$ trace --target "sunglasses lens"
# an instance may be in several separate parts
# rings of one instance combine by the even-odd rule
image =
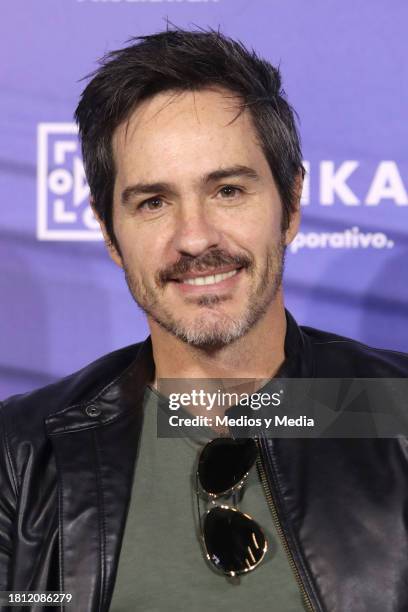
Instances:
[[[257,523],[245,515],[234,509],[216,506],[206,516],[203,523],[203,532],[206,548],[211,562],[220,570],[231,575],[247,572],[254,568],[262,560],[267,548],[265,537]]]
[[[240,482],[245,475],[255,463],[257,456],[257,446],[255,440],[251,438],[246,439],[216,438],[205,446],[201,453],[198,466],[198,474],[201,486],[208,494],[219,495],[227,491]]]

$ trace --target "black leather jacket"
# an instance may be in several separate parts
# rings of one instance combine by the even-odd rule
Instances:
[[[108,611],[111,599],[130,494],[142,415],[140,407],[146,384],[154,375],[151,342],[149,338],[144,342],[111,353],[61,381],[28,394],[13,397],[3,403],[1,411],[2,446],[0,463],[0,590],[66,591],[75,594],[75,606],[57,608],[82,612]],[[408,442],[406,438],[380,439],[275,439],[263,443],[262,455],[284,541],[309,609],[321,612],[402,612],[408,610]],[[285,343],[284,375],[302,377],[408,377],[408,355],[390,351],[373,349],[351,340],[306,327],[300,328],[287,312],[288,325]]]

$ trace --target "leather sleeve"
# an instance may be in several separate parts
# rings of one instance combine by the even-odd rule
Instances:
[[[0,403],[0,493],[0,590],[9,590],[10,585],[13,545],[14,520],[16,515],[17,499],[17,481],[15,471],[12,464],[11,450],[7,438],[3,405]]]

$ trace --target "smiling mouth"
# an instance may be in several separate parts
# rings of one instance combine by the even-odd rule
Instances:
[[[234,276],[238,273],[239,269],[236,269],[231,271],[223,273],[216,274],[204,276],[198,276],[193,278],[179,279],[178,282],[185,284],[196,286],[200,286],[209,285],[215,284]]]
[[[241,267],[231,269],[232,268],[219,272],[206,274],[202,272],[196,272],[195,274],[191,272],[178,278],[173,278],[170,280],[180,285],[189,285],[193,287],[202,287],[210,285],[216,285],[237,275],[242,269]]]

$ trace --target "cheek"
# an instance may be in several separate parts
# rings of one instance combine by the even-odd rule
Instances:
[[[226,233],[233,239],[235,243],[247,248],[254,253],[258,252],[262,253],[270,246],[277,243],[281,239],[280,216],[269,213],[269,214],[260,215],[254,218],[248,215],[244,215],[235,223],[229,227]]]
[[[152,228],[148,231],[129,227],[125,227],[122,225],[117,234],[119,244],[121,248],[123,259],[125,264],[133,273],[142,276],[150,276],[156,273],[163,265],[165,261],[165,246],[158,230]]]
[[[279,198],[271,188],[262,191],[249,197],[245,205],[240,208],[238,221],[252,232],[254,236],[260,234],[269,233],[271,236],[276,235],[276,232],[280,233],[282,210],[282,206]]]

